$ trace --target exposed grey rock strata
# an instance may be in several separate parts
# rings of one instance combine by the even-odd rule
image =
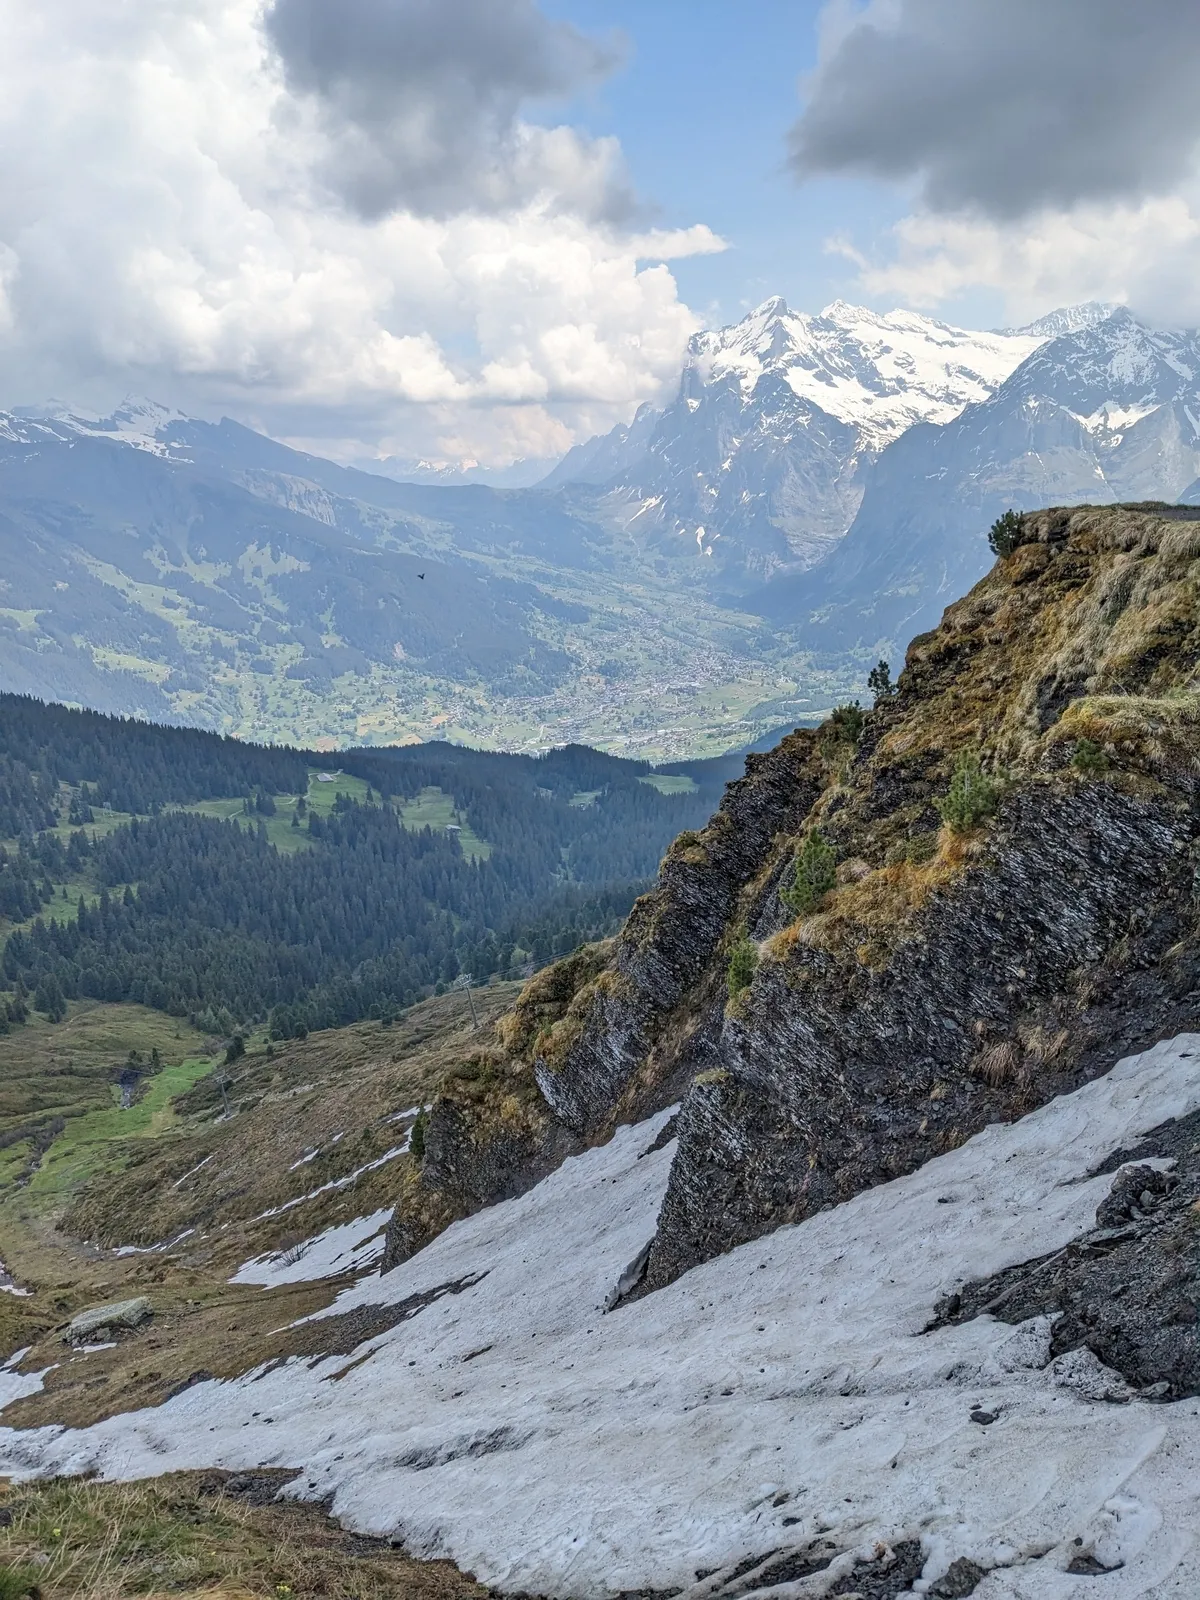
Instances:
[[[465,1113],[453,1100],[443,1098],[436,1102],[428,1123],[421,1184],[427,1190],[449,1197],[458,1215],[465,1215],[524,1193],[583,1147],[580,1141],[552,1121],[536,1132],[528,1131],[482,1140],[477,1138]],[[423,1216],[398,1208],[388,1223],[380,1271],[386,1273],[425,1246],[436,1231]]]
[[[1194,813],[1095,784],[1069,794],[1038,784],[1009,797],[985,862],[936,902],[886,967],[878,970],[798,942],[788,961],[763,970],[744,1009],[724,1026],[720,1071],[691,1091],[680,1112],[679,1143],[646,1280],[652,1289],[716,1253],[914,1169],[993,1121],[1010,1119],[1098,1074],[1146,1041],[1196,1018],[1199,969],[1195,952],[1168,954],[1190,930]],[[1068,1002],[1083,1049],[1063,1064],[1014,1062],[1009,1081],[992,1086],[971,1070],[983,1034],[1006,1038],[1043,1015],[1055,1034]]]
[[[133,1330],[152,1316],[151,1302],[145,1295],[133,1298],[88,1309],[76,1315],[68,1325],[63,1336],[67,1343],[81,1343],[103,1335],[107,1337],[115,1330]]]
[[[680,837],[664,861],[656,889],[636,904],[619,939],[610,969],[611,981],[599,987],[581,1036],[559,1066],[536,1062],[537,1084],[556,1117],[573,1132],[585,1136],[603,1126],[647,1055],[668,1030],[672,1014],[706,972],[733,916],[739,893],[760,869],[777,833],[794,833],[820,793],[821,776],[814,758],[814,735],[797,731],[768,754],[748,756],[746,777],[728,786],[720,808],[702,835]]]
[[[1035,1316],[1054,1315],[1051,1349],[1055,1356],[1086,1348],[1136,1389],[1169,1400],[1200,1394],[1200,1231],[1196,1208],[1200,1201],[1200,1113],[1156,1129],[1134,1152],[1117,1152],[1115,1159],[1171,1159],[1176,1164],[1168,1174],[1144,1165],[1122,1168],[1096,1214],[1097,1227],[1052,1256],[1028,1262],[967,1286],[940,1305],[938,1323],[967,1321],[984,1312],[1015,1324]]]
[[[476,1139],[462,1111],[453,1101],[443,1100],[436,1104],[426,1133],[425,1178],[431,1184],[460,1194],[474,1208],[519,1196],[580,1149],[580,1145],[566,1130],[551,1123],[536,1139],[516,1133],[482,1142]]]

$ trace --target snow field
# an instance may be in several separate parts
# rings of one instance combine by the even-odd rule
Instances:
[[[361,1272],[378,1261],[384,1250],[384,1231],[391,1214],[391,1207],[348,1223],[335,1226],[286,1250],[268,1253],[245,1262],[230,1279],[232,1283],[258,1284],[268,1287],[291,1283],[313,1281],[349,1272]]]
[[[968,405],[984,400],[1046,339],[1039,335],[964,331],[911,312],[877,313],[837,301],[815,316],[790,311],[775,297],[731,327],[699,335],[695,341],[700,369],[706,382],[735,373],[748,400],[764,371],[782,371],[794,393],[846,424],[859,428],[870,448],[879,450],[916,422],[948,423]]]
[[[1045,1321],[1014,1328],[988,1319],[924,1334],[938,1296],[964,1281],[1057,1249],[1088,1227],[1113,1178],[1085,1179],[1092,1166],[1168,1118],[1200,1108],[1200,1037],[1184,1036],[1123,1062],[1108,1076],[1010,1126],[995,1126],[920,1171],[705,1264],[668,1288],[603,1316],[605,1294],[652,1232],[673,1149],[645,1154],[666,1115],[620,1131],[607,1146],[570,1161],[528,1194],[457,1224],[400,1269],[348,1288],[323,1316],[408,1298],[485,1273],[344,1357],[298,1360],[230,1382],[199,1384],[164,1405],[79,1430],[0,1430],[0,1469],[20,1474],[94,1470],[126,1479],[192,1466],[304,1465],[293,1493],[334,1499],[334,1512],[357,1530],[401,1539],[415,1555],[451,1557],[492,1586],[581,1600],[633,1588],[696,1588],[696,1572],[826,1535],[842,1550],[869,1556],[878,1541],[920,1535],[927,1555],[922,1591],[961,1554],[988,1568],[978,1600],[1147,1600],[1195,1600],[1200,1588],[1200,1402],[1116,1404],[1091,1398],[1110,1382],[1096,1363],[1070,1356],[1048,1366]],[[850,1563],[847,1555],[826,1574],[776,1588],[780,1600],[818,1593]],[[1101,1580],[1064,1571],[1081,1548],[1116,1570]],[[987,1428],[969,1420],[978,1406],[998,1416]]]

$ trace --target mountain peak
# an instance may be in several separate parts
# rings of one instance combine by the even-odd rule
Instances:
[[[1078,304],[1059,308],[1025,325],[997,330],[1002,336],[1037,336],[1050,339],[1092,328],[1117,315],[1132,320],[1132,315],[1126,306],[1111,302],[1088,301]]]
[[[824,307],[819,315],[819,320],[826,321],[842,327],[852,327],[862,324],[886,325],[892,320],[903,317],[916,322],[934,324],[918,313],[912,313],[895,310],[889,313],[881,313],[862,306],[858,306],[839,298]]]
[[[194,420],[179,410],[151,398],[129,394],[107,416],[52,400],[39,405],[16,408],[13,414],[27,421],[49,425],[53,429],[65,429],[70,433],[86,437],[106,438],[157,454],[167,454],[167,445],[161,436],[170,425]]]
[[[983,333],[956,328],[901,309],[884,314],[837,299],[816,316],[790,310],[782,296],[773,296],[736,324],[695,336],[689,350],[689,365],[704,384],[735,378],[748,405],[762,376],[783,377],[796,396],[838,421],[861,430],[866,448],[876,452],[917,421],[948,422],[966,405],[987,397],[1047,336]]]

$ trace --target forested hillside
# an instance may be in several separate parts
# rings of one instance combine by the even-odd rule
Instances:
[[[538,757],[492,755],[443,744],[322,754],[254,746],[196,731],[155,726],[2,695],[0,703],[0,849],[0,1028],[19,1023],[31,1006],[56,1019],[73,998],[136,1001],[223,1033],[268,1014],[277,1037],[392,1013],[468,973],[476,981],[525,970],[614,930],[676,833],[702,821],[714,807],[729,763],[698,766],[696,779],[676,767],[670,776],[575,745]]]
[[[151,814],[167,803],[244,795],[256,789],[272,792],[300,791],[306,787],[309,766],[327,759],[292,750],[246,744],[236,739],[46,704],[30,697],[0,694],[0,838],[12,838],[57,825],[61,787],[87,785],[91,798],[118,811]]]

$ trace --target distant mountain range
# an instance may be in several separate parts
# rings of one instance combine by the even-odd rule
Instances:
[[[882,315],[838,303],[807,317],[773,298],[733,327],[693,338],[674,401],[573,450],[534,488],[403,481],[297,452],[231,421],[201,422],[148,402],[130,402],[103,419],[55,405],[0,414],[0,670],[4,688],[241,733],[331,744],[449,736],[489,747],[540,748],[572,738],[661,760],[718,752],[857,692],[876,654],[896,655],[990,564],[984,531],[1000,510],[1062,502],[1200,498],[1200,335],[1150,331],[1123,308],[1069,307],[1024,328],[976,334],[903,311]]]
[[[0,414],[0,683],[9,690],[252,736],[319,745],[448,737],[490,748],[540,749],[574,740],[662,760],[714,755],[827,705],[842,675],[802,676],[781,663],[760,617],[730,612],[699,571],[659,574],[563,493],[410,485],[299,453],[231,421],[201,422],[148,402],[129,402],[104,419],[58,407]]]
[[[982,535],[1007,507],[1025,511],[1047,505],[1200,499],[1200,334],[1153,332],[1120,308],[1097,324],[1084,326],[1042,345],[990,396],[943,426],[917,425],[888,447],[873,470],[859,511],[847,535],[816,572],[760,591],[750,604],[777,622],[800,626],[808,643],[839,654],[891,641],[893,648],[937,622],[942,609],[980,577],[993,559]]]
[[[776,296],[731,328],[697,335],[691,341],[678,395],[665,412],[642,408],[632,424],[574,449],[545,481],[543,488],[582,483],[604,491],[597,508],[606,520],[644,542],[708,558],[734,588],[812,566],[833,548],[852,522],[879,452],[918,422],[950,422],[967,404],[986,398],[1046,337],[1035,332],[971,333],[905,311],[881,315],[836,301],[817,317],[794,313]]]

